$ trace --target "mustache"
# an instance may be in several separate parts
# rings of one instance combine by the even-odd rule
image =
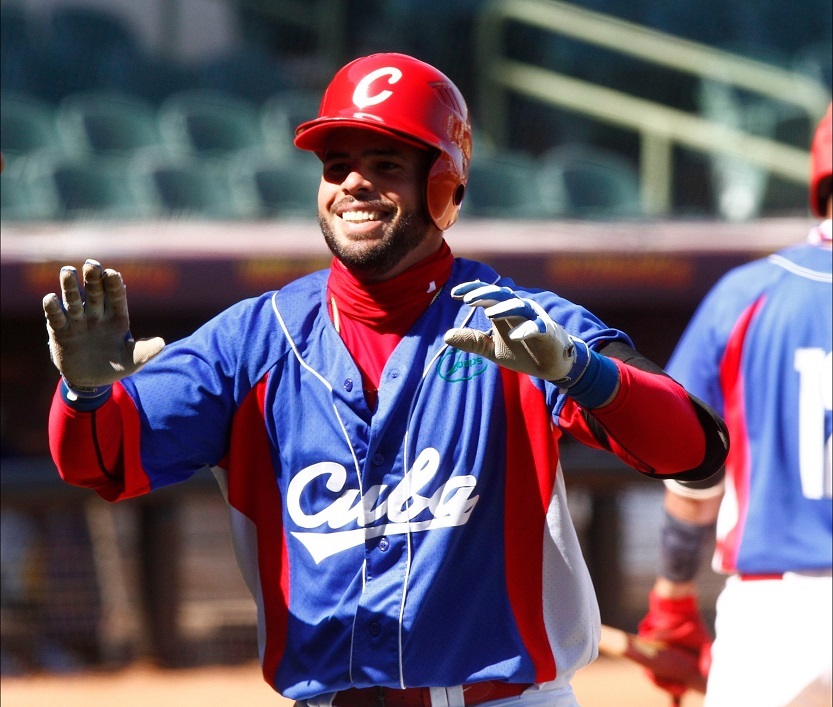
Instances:
[[[393,205],[383,199],[377,198],[367,200],[363,199],[358,199],[352,196],[347,196],[334,203],[329,210],[330,214],[335,215],[342,208],[359,204],[368,210],[372,210],[377,209],[387,211],[395,211]]]

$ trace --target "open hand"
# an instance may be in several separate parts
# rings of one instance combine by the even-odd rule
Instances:
[[[79,282],[77,270],[71,266],[62,267],[59,277],[62,299],[52,292],[44,297],[43,304],[52,360],[69,385],[74,389],[83,392],[109,385],[137,371],[162,350],[166,343],[160,337],[135,342],[129,332],[129,320],[125,287],[120,274],[112,269],[103,270],[97,261],[87,260],[82,268],[83,285]]]
[[[557,381],[565,387],[575,381],[569,379],[577,359],[577,344],[561,326],[557,324],[539,304],[531,299],[521,298],[510,288],[491,285],[478,280],[461,284],[452,289],[451,296],[471,306],[484,308],[484,313],[492,322],[492,331],[486,332],[470,328],[458,328],[447,331],[443,340],[450,346],[482,356],[506,368],[547,380]],[[579,366],[578,376],[585,369]]]

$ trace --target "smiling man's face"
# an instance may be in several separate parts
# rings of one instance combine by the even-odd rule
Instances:
[[[376,281],[391,278],[430,255],[440,247],[443,233],[428,219],[425,203],[425,186],[432,155],[428,149],[421,149],[389,136],[369,130],[346,128],[332,131],[323,155],[323,175],[318,194],[319,220],[324,238],[333,254],[361,280]]]

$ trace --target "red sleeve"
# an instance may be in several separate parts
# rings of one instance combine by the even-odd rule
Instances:
[[[102,406],[91,412],[81,412],[70,407],[62,397],[60,383],[53,397],[49,418],[49,440],[50,452],[62,479],[72,485],[93,489],[105,500],[116,501],[148,493],[151,489],[150,479],[142,467],[139,455],[139,417],[134,404],[121,385],[116,382],[110,397]]]
[[[642,370],[613,359],[620,372],[620,389],[613,401],[604,407],[586,411],[569,398],[562,411],[561,427],[583,444],[609,450],[630,466],[644,473],[663,475],[678,474],[701,466],[706,454],[706,436],[693,404],[684,388],[670,377]]]

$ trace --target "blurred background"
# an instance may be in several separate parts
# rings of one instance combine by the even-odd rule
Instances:
[[[701,297],[726,269],[803,238],[812,222],[807,205],[808,146],[831,95],[831,1],[587,0],[364,0],[1,0],[0,5],[0,145],[7,165],[0,179],[2,234],[2,405],[0,670],[6,675],[116,667],[147,658],[171,668],[248,661],[257,656],[253,604],[234,566],[223,499],[209,475],[116,507],[61,483],[48,455],[47,413],[58,375],[49,361],[39,300],[56,287],[59,266],[92,257],[122,271],[130,291],[133,334],[177,339],[235,301],[282,285],[329,261],[315,221],[318,162],[291,146],[294,127],[315,115],[322,90],[336,69],[349,59],[376,51],[402,51],[437,65],[462,89],[474,117],[475,143],[470,184],[460,221],[447,235],[455,254],[480,257],[525,285],[553,289],[630,333],[639,349],[663,365]],[[567,445],[564,452],[571,506],[607,623],[632,630],[644,612],[655,569],[662,488],[603,456]],[[709,622],[720,578],[707,572],[702,603]]]

